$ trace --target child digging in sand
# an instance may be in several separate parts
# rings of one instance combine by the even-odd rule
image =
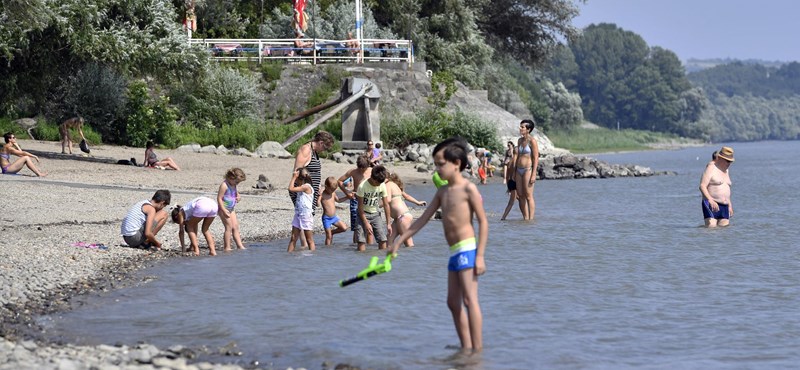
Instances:
[[[303,232],[307,241],[310,250],[315,250],[315,246],[313,238],[313,193],[312,180],[311,176],[306,168],[299,168],[294,172],[287,190],[296,194],[295,209],[295,215],[292,222],[292,232],[290,241],[286,252],[294,251],[297,241],[300,237],[300,232]]]
[[[322,221],[325,232],[325,246],[332,245],[332,241],[333,235],[347,231],[347,226],[344,222],[340,220],[336,214],[336,202],[347,202],[350,200],[346,197],[340,197],[336,194],[337,180],[335,177],[331,176],[325,180],[325,188],[321,196],[321,203],[323,210]],[[334,225],[337,229],[332,229]]]
[[[482,346],[482,315],[478,298],[478,277],[486,271],[484,253],[488,235],[488,223],[483,206],[481,196],[476,186],[461,175],[466,166],[467,158],[466,142],[460,138],[450,138],[438,144],[433,151],[436,170],[441,178],[448,181],[448,185],[440,187],[423,215],[411,225],[409,229],[394,240],[388,253],[394,255],[401,244],[420,230],[440,207],[442,211],[442,224],[451,255],[448,265],[448,290],[447,303],[452,315],[461,345],[465,349],[480,350]],[[473,217],[478,218],[479,230],[477,244],[473,226]]]
[[[235,241],[238,249],[246,249],[241,240],[237,215],[234,208],[241,198],[237,189],[237,185],[246,180],[246,174],[239,168],[232,168],[226,172],[224,181],[220,184],[217,196],[217,202],[219,206],[219,215],[225,227],[223,238],[224,251],[231,251],[231,238]]]

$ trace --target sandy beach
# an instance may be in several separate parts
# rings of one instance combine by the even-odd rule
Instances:
[[[294,160],[183,152],[175,150],[155,150],[160,158],[171,157],[181,166],[182,171],[162,170],[79,160],[80,153],[69,159],[40,158],[39,168],[48,176],[40,179],[24,168],[19,175],[0,175],[0,186],[3,202],[0,212],[0,283],[3,287],[0,297],[0,337],[0,369],[168,368],[175,369],[240,368],[235,365],[192,363],[193,351],[179,346],[161,349],[145,344],[132,347],[109,344],[90,347],[56,343],[33,320],[37,314],[69,309],[69,297],[139,283],[129,278],[129,273],[159,259],[170,258],[196,258],[180,251],[176,224],[168,223],[158,236],[165,246],[164,251],[152,252],[123,246],[120,231],[121,221],[130,205],[140,200],[149,199],[158,188],[172,191],[172,205],[181,205],[197,196],[204,195],[214,198],[226,170],[233,167],[243,168],[248,179],[238,187],[243,199],[236,207],[245,244],[288,236],[294,210],[286,190]],[[92,148],[91,154],[96,157],[143,160],[144,149],[99,145]],[[429,182],[430,174],[417,172],[412,163],[394,163],[386,166],[409,183]],[[60,142],[20,140],[21,149],[60,153]],[[323,177],[342,175],[354,165],[323,159]],[[252,188],[260,174],[264,174],[276,189],[270,192]],[[217,240],[217,251],[221,251],[223,224],[217,219],[211,229]],[[73,246],[80,242],[88,244],[104,244],[108,249]],[[341,205],[339,216],[349,221],[349,212]],[[209,254],[205,242],[201,237],[201,256]],[[317,233],[317,246],[322,244],[324,237]],[[314,223],[321,227],[318,216]]]

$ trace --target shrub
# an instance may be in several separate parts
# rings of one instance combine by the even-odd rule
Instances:
[[[126,79],[111,67],[91,63],[82,68],[76,75],[64,80],[57,92],[63,96],[62,103],[52,108],[50,114],[60,122],[61,120],[79,115],[85,119],[86,126],[90,126],[107,139],[119,138],[124,129],[124,112],[126,101]]]
[[[172,147],[176,142],[174,138],[176,114],[175,108],[169,107],[169,98],[162,96],[151,100],[148,95],[147,85],[140,80],[131,84],[128,94],[128,103],[126,109],[126,124],[123,144],[139,147],[144,147],[147,142],[152,140],[157,143],[163,143]]]
[[[33,135],[37,140],[50,141],[61,141],[58,125],[54,123],[40,121],[32,131]],[[96,132],[93,128],[87,125],[84,125],[83,130],[84,136],[89,144],[97,144],[102,143],[102,138],[100,134]],[[75,138],[80,138],[78,131],[73,129],[71,132],[71,136],[75,141]],[[27,133],[20,129],[24,137],[27,137]]]
[[[284,64],[281,62],[265,62],[261,64],[261,71],[263,80],[268,83],[280,80]]]
[[[452,136],[460,136],[464,138],[474,146],[485,147],[494,150],[502,150],[502,145],[497,135],[495,126],[477,116],[459,111],[452,113],[445,112],[435,108],[410,115],[404,115],[382,122],[381,129],[381,137],[387,147],[402,148],[412,143],[419,143],[434,144]]]

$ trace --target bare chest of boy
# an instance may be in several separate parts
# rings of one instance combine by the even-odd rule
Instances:
[[[450,189],[442,194],[441,202],[442,216],[442,222],[447,242],[453,244],[460,241],[474,236],[474,231],[472,227],[472,211],[468,195],[466,191],[461,189]]]

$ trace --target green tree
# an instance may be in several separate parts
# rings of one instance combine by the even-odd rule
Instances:
[[[577,35],[577,31],[572,24],[572,19],[578,15],[578,8],[572,0],[473,0],[478,16],[477,22],[479,29],[485,36],[487,43],[499,53],[508,55],[529,65],[537,65],[543,63],[551,52],[559,45],[563,39],[571,39]]]

